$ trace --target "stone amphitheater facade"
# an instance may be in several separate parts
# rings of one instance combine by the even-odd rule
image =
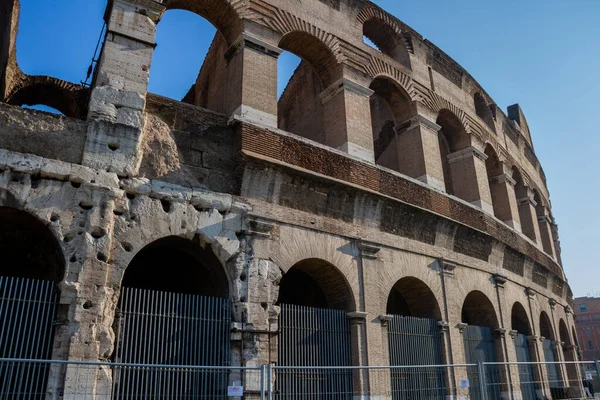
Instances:
[[[107,32],[90,88],[48,77],[27,76],[17,66],[15,46],[19,13],[18,0],[1,4],[0,97],[0,243],[11,261],[1,267],[0,274],[53,279],[61,290],[52,356],[57,359],[111,360],[115,347],[115,317],[123,280],[147,279],[187,292],[231,299],[231,365],[278,364],[280,302],[283,298],[313,306],[308,294],[316,284],[322,307],[346,311],[350,322],[352,365],[390,365],[386,332],[389,315],[398,311],[389,301],[392,292],[402,297],[407,315],[437,319],[444,338],[444,364],[465,364],[462,334],[467,323],[494,328],[498,361],[515,361],[514,332],[526,333],[533,344],[533,358],[543,362],[542,338],[553,340],[558,361],[577,359],[570,290],[561,264],[559,240],[543,169],[537,159],[525,115],[517,103],[504,113],[465,69],[424,37],[368,0],[110,0],[106,14]],[[186,9],[210,21],[218,30],[196,82],[181,103],[147,92],[157,27],[165,10]],[[303,58],[283,94],[277,99],[277,61],[284,49]],[[19,107],[24,104],[47,104],[66,114],[62,117]],[[197,275],[184,275],[175,264],[182,258],[196,264]],[[128,269],[137,259],[142,272],[128,278]],[[379,47],[380,51],[363,43],[363,34]]]

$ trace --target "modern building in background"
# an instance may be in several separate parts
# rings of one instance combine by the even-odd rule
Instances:
[[[591,361],[600,360],[600,297],[579,297],[574,299],[574,311],[576,331],[579,341],[579,347],[583,360]]]
[[[409,388],[428,390],[417,398],[532,399],[567,392],[575,399],[581,392],[580,370],[548,362],[576,360],[572,297],[562,266],[558,236],[543,168],[537,158],[525,114],[517,103],[504,112],[468,72],[435,45],[372,2],[364,0],[110,0],[106,12],[107,32],[89,88],[50,77],[26,75],[15,62],[19,1],[7,0],[0,4],[0,287],[0,358],[76,360],[187,366],[403,366],[533,361],[517,371],[495,366],[488,385],[477,385],[478,371],[459,368],[410,375],[355,369],[286,373],[276,370],[270,383],[279,399],[353,398],[400,399]],[[173,386],[195,398],[224,398],[228,381],[241,381],[250,395],[258,393],[265,380],[216,374],[190,380],[173,370],[160,379],[143,367],[131,376],[108,366],[79,377],[85,370],[60,364],[49,370],[3,368],[5,391],[47,393],[49,398],[78,398],[85,389],[121,398],[154,398]],[[185,9],[209,20],[218,30],[197,79],[182,102],[147,93],[157,25],[169,9]],[[284,49],[303,58],[283,94],[277,99],[277,62]],[[41,103],[62,111],[63,117],[20,107]],[[316,390],[294,398],[297,389]],[[379,49],[363,43],[366,35]]]

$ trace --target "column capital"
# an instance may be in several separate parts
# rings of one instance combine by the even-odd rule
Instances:
[[[442,331],[448,331],[449,329],[449,325],[448,321],[444,320],[439,320],[441,321],[437,321],[438,326],[440,327]]]
[[[484,161],[489,157],[485,153],[478,148],[474,146],[470,146],[463,149],[450,154],[446,157],[450,163],[452,163],[468,158],[474,157]]]
[[[359,311],[355,311],[353,312],[347,312],[347,317],[352,321],[350,322],[364,323],[368,315],[368,313]]]
[[[467,323],[461,322],[456,325],[456,326],[459,330],[460,334],[461,332],[462,334],[468,325]]]
[[[360,253],[360,254],[363,258],[372,259],[377,259],[378,257],[377,255],[381,248],[380,246],[370,242],[362,241],[358,241],[358,246]]]
[[[565,305],[564,308],[565,313],[568,314],[573,314],[573,310],[572,309],[569,305]]]
[[[500,274],[493,274],[492,277],[497,287],[502,288],[504,288],[504,286],[508,279],[507,276]]]
[[[347,78],[343,77],[338,80],[331,85],[318,95],[324,105],[326,103],[336,95],[344,91],[347,91],[354,94],[358,95],[362,97],[370,97],[374,92],[374,91],[355,82]]]
[[[557,302],[555,299],[551,298],[548,301],[549,304],[551,308],[552,309],[554,310],[556,308]]]
[[[393,316],[391,315],[383,314],[385,315],[381,315],[378,317],[381,324],[381,325],[386,327],[390,324],[389,323],[393,318]]]
[[[508,332],[512,339],[513,339],[517,336],[518,332],[517,330],[511,330]]]
[[[506,333],[507,333],[507,329],[505,328],[498,328],[494,329],[494,331],[497,335],[501,337],[505,337]]]
[[[516,186],[516,182],[511,176],[506,173],[503,173],[498,175],[491,178],[489,182],[496,183],[507,183],[512,186]]]
[[[527,294],[528,299],[533,300],[537,297],[536,296],[537,292],[532,288],[531,287],[527,287],[525,290],[526,296]]]
[[[437,135],[440,130],[441,126],[433,122],[427,118],[418,114],[407,120],[403,121],[399,123],[393,128],[397,135],[417,126],[420,126],[426,128],[426,130]]]
[[[246,218],[247,232],[253,235],[269,237],[271,236],[271,232],[274,228],[276,226],[275,222],[256,215],[248,215]]]
[[[242,49],[246,47],[257,51],[265,54],[272,57],[277,58],[283,51],[283,50],[275,46],[269,44],[261,40],[246,33],[242,33],[233,43],[226,51],[224,56],[227,62],[228,62]]]
[[[440,270],[440,273],[451,276],[455,275],[454,274],[454,269],[460,264],[456,264],[458,263],[442,258],[437,259]]]
[[[544,338],[536,335],[529,335],[531,336],[527,336],[527,341],[531,343],[535,342],[539,341],[537,340],[543,341]]]

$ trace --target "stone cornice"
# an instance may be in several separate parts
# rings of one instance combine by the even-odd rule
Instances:
[[[424,127],[428,131],[432,133],[438,134],[441,128],[441,126],[433,122],[425,117],[421,115],[417,115],[413,117],[398,124],[394,127],[394,131],[398,134],[400,134],[416,126],[420,126]]]

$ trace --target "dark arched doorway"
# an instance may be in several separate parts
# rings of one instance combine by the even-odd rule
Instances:
[[[168,237],[156,241],[146,246],[133,258],[124,274],[118,308],[114,326],[117,340],[114,356],[115,361],[127,363],[190,366],[228,366],[230,357],[231,305],[228,295],[228,280],[221,265],[210,248],[203,248],[198,239],[188,240],[177,237]],[[165,371],[147,370],[127,370],[115,375],[115,391],[118,398],[127,399],[136,396],[144,398],[174,394],[178,397],[204,398],[208,396],[225,396],[228,376],[224,371],[195,370],[180,368]]]
[[[468,325],[463,329],[463,336],[466,362],[470,364],[482,362],[494,363],[500,361],[497,354],[501,354],[501,342],[495,337],[494,332],[498,327],[498,321],[493,304],[485,294],[479,291],[472,291],[465,298],[462,309],[462,322]],[[486,365],[487,398],[494,399],[500,399],[500,373],[496,365]],[[471,398],[482,398],[484,394],[479,391],[479,375],[473,370],[467,370],[470,383],[469,391]]]
[[[511,315],[511,328],[514,332],[514,340],[517,362],[526,364],[521,364],[517,365],[519,376],[522,400],[536,400],[536,386],[534,382],[536,382],[534,368],[531,362],[537,360],[537,356],[535,352],[535,342],[532,348],[529,343],[529,338],[532,337],[530,322],[525,309],[521,303],[515,302],[512,308]]]
[[[343,394],[352,393],[353,373],[349,370],[316,369],[309,371],[295,369],[292,367],[310,366],[323,367],[352,365],[350,325],[347,312],[354,310],[354,298],[346,278],[335,266],[323,260],[317,259],[307,259],[297,263],[285,273],[280,283],[280,290],[278,304],[281,308],[279,319],[279,364],[284,367],[290,367],[279,371],[276,390],[285,398],[312,399],[339,399],[346,398]]]
[[[440,308],[434,294],[425,283],[415,277],[406,277],[399,280],[392,288],[388,297],[386,312],[390,318],[388,325],[388,340],[392,386],[392,399],[414,398],[443,399],[446,394],[444,390],[444,369],[437,367],[419,367],[417,366],[445,365],[443,346],[443,333],[438,322],[441,318]],[[416,366],[413,368],[392,368],[395,366]]]
[[[51,359],[56,314],[59,297],[58,283],[64,279],[65,261],[60,245],[48,227],[38,219],[23,211],[6,207],[0,207],[0,252],[2,259],[0,266],[0,358],[29,359]],[[42,398],[45,393],[50,364],[16,363],[0,364],[1,393],[39,393],[35,398]]]

